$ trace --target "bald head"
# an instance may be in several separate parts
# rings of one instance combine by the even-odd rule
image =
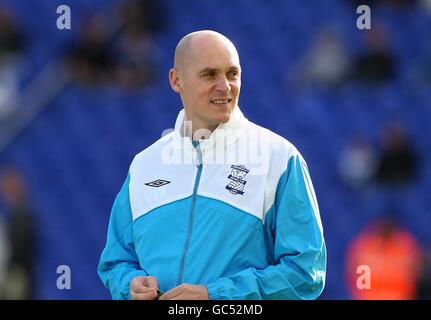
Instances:
[[[188,120],[192,121],[194,130],[200,128],[205,128],[212,131],[221,123],[229,121],[232,112],[238,102],[241,84],[241,68],[237,50],[230,40],[221,34],[213,31],[205,30],[191,33],[182,38],[176,47],[174,65],[169,72],[169,79],[171,87],[174,91],[180,94],[183,106]]]
[[[210,30],[202,30],[200,31],[192,32],[183,37],[179,42],[175,50],[174,66],[178,71],[186,70],[189,64],[193,59],[202,49],[206,48],[210,48],[216,46],[221,46],[235,55],[239,63],[238,53],[233,43],[225,36],[217,32]]]

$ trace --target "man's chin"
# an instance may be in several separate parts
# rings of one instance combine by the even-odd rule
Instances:
[[[229,121],[231,117],[231,113],[229,112],[230,113],[225,113],[223,114],[218,116],[215,122],[219,124],[228,122]]]
[[[220,108],[216,111],[213,107],[212,112],[208,114],[206,118],[208,123],[210,123],[214,125],[217,125],[228,122],[231,118],[233,110],[234,109],[229,106],[225,108]]]
[[[233,112],[233,108],[229,108],[229,109],[218,112],[216,116],[218,124],[219,123],[224,123],[228,122],[231,118]]]

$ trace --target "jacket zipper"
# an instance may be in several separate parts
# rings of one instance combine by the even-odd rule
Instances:
[[[199,141],[193,141],[193,146],[196,148],[198,157],[197,174],[196,174],[194,186],[192,198],[192,203],[189,217],[188,230],[186,240],[184,247],[183,252],[181,259],[179,271],[178,281],[177,285],[182,284],[182,279],[185,261],[189,246],[192,232],[192,228],[195,209],[197,193],[197,191],[199,184],[203,166],[202,161],[202,154],[200,148]]]

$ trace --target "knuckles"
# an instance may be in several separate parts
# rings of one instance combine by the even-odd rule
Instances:
[[[189,284],[183,284],[178,287],[182,289],[182,291],[188,291],[193,287]]]

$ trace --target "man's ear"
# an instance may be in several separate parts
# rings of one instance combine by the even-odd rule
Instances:
[[[169,79],[171,87],[175,92],[180,93],[180,84],[179,73],[177,69],[175,68],[171,68],[169,72]]]

